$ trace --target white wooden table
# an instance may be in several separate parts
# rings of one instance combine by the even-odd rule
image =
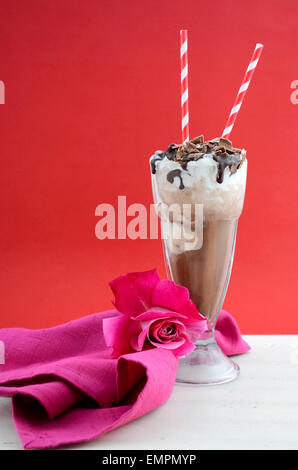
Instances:
[[[73,446],[74,449],[130,449],[185,449],[195,450],[212,449],[298,449],[298,335],[286,336],[245,336],[253,351],[235,358],[241,368],[240,377],[234,382],[217,386],[201,387],[189,387],[176,385],[170,400],[160,408],[141,418],[109,433],[94,441]],[[0,449],[22,449],[21,444],[11,418],[10,398],[0,398]]]

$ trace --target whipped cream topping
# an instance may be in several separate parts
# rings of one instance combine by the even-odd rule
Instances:
[[[158,151],[150,158],[154,201],[159,208],[159,215],[164,222],[168,216],[161,208],[163,204],[169,206],[177,204],[178,206],[199,204],[203,205],[203,220],[228,220],[237,219],[242,211],[246,184],[247,162],[245,150],[234,149],[230,141],[223,139],[215,139],[204,143],[201,136],[190,142],[193,146],[178,146],[171,144],[166,152]],[[202,245],[202,235],[201,230],[192,231],[193,225],[189,219],[189,214],[175,217],[175,210],[171,217],[170,224],[183,224],[184,230],[180,239],[172,237],[165,241],[171,251],[178,252],[194,249],[199,249]],[[191,149],[193,153],[186,153]],[[172,228],[175,234],[175,227]]]

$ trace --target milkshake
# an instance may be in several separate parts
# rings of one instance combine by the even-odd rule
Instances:
[[[164,249],[169,275],[175,283],[187,287],[199,312],[207,318],[211,329],[222,306],[231,271],[238,219],[242,211],[245,191],[247,166],[246,151],[232,147],[231,141],[221,138],[205,141],[202,135],[182,145],[171,144],[165,152],[157,151],[150,159],[154,200],[157,207],[168,206],[181,207],[187,203],[192,209],[188,214],[173,210],[168,216],[166,211],[159,211],[162,221],[166,218],[169,225],[183,225],[184,229],[180,237],[169,236],[164,241]],[[202,208],[202,220],[197,228],[194,223],[194,208],[198,203]]]

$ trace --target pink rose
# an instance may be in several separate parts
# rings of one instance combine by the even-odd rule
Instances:
[[[147,272],[131,273],[114,279],[110,284],[115,296],[115,306],[120,315],[103,320],[103,332],[107,346],[112,347],[114,356],[156,347],[170,350],[177,356],[184,356],[196,348],[193,341],[197,339],[200,333],[206,330],[206,319],[200,315],[194,304],[189,298],[189,291],[184,287],[176,285],[173,281],[165,280],[160,280],[155,269]]]

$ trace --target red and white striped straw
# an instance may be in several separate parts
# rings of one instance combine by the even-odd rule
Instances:
[[[188,49],[187,30],[180,30],[180,51],[181,73],[181,98],[182,120],[182,141],[183,143],[189,140],[189,120],[188,97]]]
[[[243,81],[239,90],[234,104],[223,132],[222,137],[229,138],[230,134],[232,130],[239,111],[251,80],[261,54],[263,49],[263,45],[258,43],[257,43],[253,54],[245,74]]]

